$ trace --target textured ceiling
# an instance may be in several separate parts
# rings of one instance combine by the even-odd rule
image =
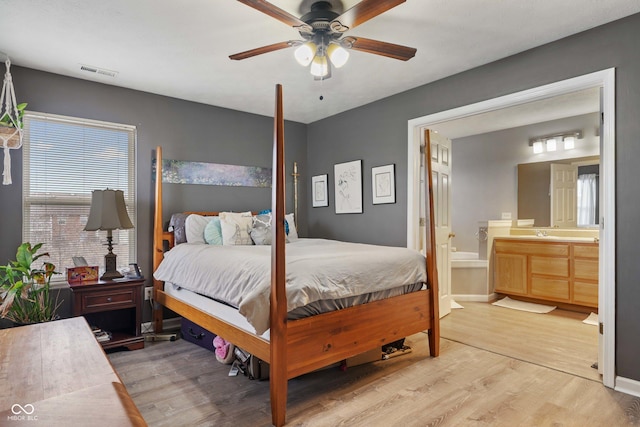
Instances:
[[[2,0],[0,19],[0,49],[17,65],[88,80],[269,116],[273,114],[274,84],[284,85],[286,119],[309,123],[338,113],[555,40],[639,12],[640,4],[637,0],[521,0],[499,1],[457,0],[410,0],[346,33],[418,48],[416,56],[407,62],[354,51],[345,67],[333,71],[333,77],[323,82],[314,81],[308,71],[295,62],[291,48],[240,61],[230,61],[228,55],[269,44],[300,38],[294,29],[235,0],[109,0]],[[274,4],[297,16],[301,15],[300,5],[308,6],[309,0],[271,0]],[[116,78],[88,73],[80,70],[82,64],[118,72]],[[343,0],[343,7],[348,9],[359,1]]]

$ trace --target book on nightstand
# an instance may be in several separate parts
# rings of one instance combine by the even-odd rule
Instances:
[[[112,339],[112,335],[110,332],[104,331],[99,328],[92,326],[92,331],[94,335],[98,342],[106,342],[111,340]]]

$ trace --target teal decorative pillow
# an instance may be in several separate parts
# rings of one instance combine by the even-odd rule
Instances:
[[[214,245],[222,245],[223,243],[222,233],[220,219],[219,217],[213,217],[206,226],[204,232],[204,237],[207,244]]]

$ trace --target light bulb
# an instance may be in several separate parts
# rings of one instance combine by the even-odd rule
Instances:
[[[564,149],[567,150],[574,149],[575,147],[575,137],[573,136],[569,136],[564,138]]]
[[[347,61],[349,57],[349,53],[347,50],[335,43],[331,43],[327,48],[327,54],[333,65],[337,68],[342,67]]]
[[[542,141],[535,141],[533,144],[533,150],[534,154],[539,154],[543,152],[543,150],[544,150]]]
[[[325,77],[328,73],[328,62],[326,56],[316,56],[311,63],[310,71],[313,76],[320,77]]]
[[[555,138],[551,138],[546,140],[546,150],[549,152],[556,151],[556,142]]]
[[[296,60],[300,65],[304,66],[308,66],[312,61],[315,55],[317,50],[317,46],[313,42],[309,41],[298,47],[295,51],[294,56]]]

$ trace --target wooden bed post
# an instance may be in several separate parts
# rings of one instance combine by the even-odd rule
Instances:
[[[271,249],[271,283],[270,306],[270,394],[272,417],[272,423],[278,427],[284,425],[286,417],[287,391],[288,382],[287,350],[287,311],[285,257],[285,177],[284,154],[284,125],[282,99],[282,87],[279,83],[276,87],[276,101],[274,123],[273,165],[272,190],[272,225],[273,235]]]
[[[164,252],[163,231],[162,206],[162,148],[157,145],[156,150],[155,192],[154,230],[153,247],[153,271],[155,272],[162,260]],[[154,287],[154,307],[153,311],[154,331],[156,333],[162,332],[163,314],[162,306],[156,303],[155,290],[163,290],[162,283],[163,282],[153,279]]]
[[[427,196],[424,201],[428,201],[425,211],[428,212],[429,225],[426,229],[426,260],[427,276],[430,280],[429,285],[432,289],[430,293],[432,300],[430,305],[431,327],[429,331],[429,342],[430,354],[433,358],[439,356],[440,331],[439,316],[439,288],[436,255],[435,229],[432,173],[431,152],[431,145],[429,141],[425,139],[425,148],[426,188]]]

